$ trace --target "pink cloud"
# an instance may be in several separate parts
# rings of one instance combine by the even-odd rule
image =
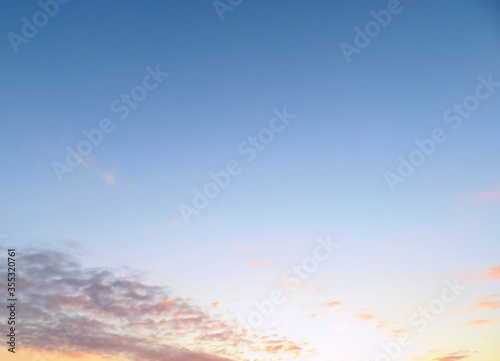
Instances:
[[[456,361],[464,359],[470,357],[467,355],[447,355],[449,356],[440,357],[433,359],[436,361]]]
[[[433,360],[436,361],[457,361],[462,360],[468,358],[470,358],[470,353],[472,353],[468,350],[463,350],[465,351],[460,351],[452,353],[439,357],[434,358]]]
[[[246,265],[250,268],[259,268],[264,267],[264,262],[260,261],[248,261]]]
[[[91,159],[92,158],[87,157],[85,158],[80,158],[82,159],[78,162],[86,168],[89,166]]]
[[[111,185],[115,185],[116,178],[115,177],[111,172],[104,172],[102,175],[103,180],[108,184]]]
[[[485,192],[480,194],[480,197],[487,200],[500,200],[500,190],[494,190],[496,191]]]
[[[250,252],[250,250],[248,248],[244,247],[238,247],[236,250],[237,253],[240,254],[246,254]]]

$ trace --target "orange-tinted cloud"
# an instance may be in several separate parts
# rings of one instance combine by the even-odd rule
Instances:
[[[297,278],[297,280],[287,279],[281,280],[280,283],[283,287],[291,291],[301,292],[302,293],[306,291],[318,291],[318,287],[313,286],[309,284],[304,281],[302,281]]]
[[[372,314],[366,313],[361,313],[356,316],[361,320],[366,321],[372,321],[376,320],[376,316]]]
[[[376,328],[394,337],[398,337],[405,334],[409,332],[400,328],[396,328],[394,322],[384,319],[377,315],[371,313],[365,312],[355,312],[351,311],[352,314],[359,320],[373,324]]]
[[[340,307],[342,306],[342,302],[338,300],[333,300],[331,301],[325,302],[321,305],[325,307],[325,308],[320,311],[311,314],[310,317],[314,318],[320,315],[326,315],[341,312]]]
[[[330,307],[341,306],[342,304],[343,303],[337,300],[332,300],[334,301],[327,302],[322,305],[324,305],[328,307]]]
[[[265,336],[261,337],[260,341],[263,345],[265,352],[282,356],[289,354],[295,357],[299,357],[305,349],[306,343],[299,345],[294,342],[292,342],[285,337],[277,337],[277,335],[273,335],[269,336]]]
[[[500,266],[495,266],[497,267],[492,267],[488,269],[485,273],[482,274],[481,278],[486,279],[491,279],[500,280]]]
[[[487,296],[481,298],[477,303],[474,308],[474,309],[478,310],[493,309],[500,308],[500,294],[495,294]]]
[[[500,308],[500,301],[479,301],[478,306],[477,304],[477,309],[491,309]]]
[[[472,320],[468,322],[467,323],[468,326],[480,326],[491,323],[491,320],[480,319],[478,320]]]
[[[322,304],[323,309],[309,315],[312,319],[322,315],[345,314],[356,321],[354,327],[367,327],[361,323],[361,326],[359,321],[369,324],[366,326],[372,329],[375,328],[387,334],[392,337],[400,337],[408,334],[407,330],[400,328],[398,328],[396,323],[385,319],[376,314],[368,312],[371,311],[364,308],[360,309],[353,309],[345,308],[343,303],[338,300],[333,300]]]

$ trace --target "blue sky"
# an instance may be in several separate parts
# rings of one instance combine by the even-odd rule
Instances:
[[[168,1],[86,2],[74,0],[60,7],[58,14],[15,54],[6,34],[21,34],[22,17],[31,18],[40,6],[34,1],[10,2],[0,16],[2,81],[0,91],[4,106],[0,109],[2,166],[1,230],[16,247],[66,247],[68,240],[76,242],[83,264],[92,267],[128,266],[147,271],[150,282],[166,284],[204,304],[222,299],[232,313],[248,311],[253,299],[267,293],[289,266],[309,254],[318,236],[330,235],[342,242],[342,251],[310,280],[323,291],[292,300],[299,308],[322,303],[321,297],[336,298],[337,292],[358,304],[362,293],[352,289],[353,283],[366,290],[373,286],[408,303],[439,286],[442,279],[455,274],[478,273],[497,265],[500,174],[495,162],[498,151],[499,90],[495,90],[456,131],[442,119],[445,111],[474,93],[480,76],[500,81],[499,6],[495,1],[401,1],[402,11],[348,63],[339,47],[342,42],[353,44],[355,26],[362,28],[372,19],[369,11],[387,9],[387,1],[243,2],[220,19],[210,1]],[[96,128],[102,118],[112,119],[115,128],[78,168],[58,181],[51,164],[64,161],[67,146],[74,147],[83,139],[82,130]],[[243,171],[186,225],[178,205],[191,203],[194,187],[201,188],[210,180],[208,173],[222,170],[230,160],[237,160]],[[416,148],[414,140],[428,138],[435,128],[442,128],[448,139],[392,193],[383,172],[397,172],[399,155],[406,157]],[[285,109],[297,117],[250,163],[238,151],[239,144],[269,125],[274,109]],[[110,108],[113,101],[142,83],[148,67],[158,66],[169,75],[122,121]],[[395,287],[385,287],[380,280],[393,278]],[[297,312],[291,305],[284,319]],[[318,330],[309,332],[319,341]]]

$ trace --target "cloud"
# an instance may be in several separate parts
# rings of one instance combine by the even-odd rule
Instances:
[[[477,307],[475,308],[480,309],[491,309],[500,308],[500,301],[479,301]]]
[[[479,194],[480,198],[488,200],[500,200],[500,190],[496,190],[494,191],[486,192]]]
[[[493,267],[489,268],[485,273],[484,272],[481,276],[482,279],[487,279],[500,280],[500,266],[495,266],[497,267]]]
[[[466,323],[466,325],[471,326],[480,326],[491,323],[491,320],[488,320],[480,319],[478,320],[472,320]]]
[[[104,172],[102,175],[102,177],[105,182],[106,183],[110,185],[115,185],[116,178],[115,177],[111,172]]]
[[[442,356],[434,358],[433,361],[456,361],[468,358],[470,357],[470,352],[467,350],[463,350],[465,351],[461,351],[452,353]]]
[[[338,316],[342,317],[344,315],[348,317],[349,328],[353,330],[366,329],[370,329],[385,333],[391,337],[401,337],[409,334],[407,330],[399,327],[397,323],[383,318],[375,313],[371,313],[369,309],[365,308],[351,308],[345,307],[344,303],[339,300],[331,300],[333,301],[328,301],[321,304],[322,309],[311,314],[310,317],[315,318],[321,316],[332,316],[336,317]]]
[[[265,263],[261,261],[249,261],[246,263],[247,267],[252,268],[260,268],[265,266]]]
[[[455,361],[470,357],[468,356],[470,355],[448,355],[442,357],[434,358],[435,361]]]
[[[77,162],[82,165],[86,168],[88,168],[89,165],[92,159],[89,157],[84,157],[86,158],[81,157],[79,161]]]
[[[281,285],[288,290],[293,291],[301,292],[310,291],[318,291],[318,288],[310,285],[308,284],[304,281],[298,280],[284,279],[280,281]]]
[[[357,315],[358,318],[363,321],[374,321],[378,318],[375,315],[366,313],[361,313]]]
[[[23,346],[32,350],[44,350],[61,353],[67,356],[71,354],[93,354],[108,356],[118,356],[123,359],[154,361],[229,361],[242,352],[249,354],[260,353],[264,355],[263,360],[275,357],[278,352],[281,357],[292,356],[307,350],[304,343],[299,344],[274,333],[264,339],[256,331],[243,329],[235,319],[213,314],[214,308],[209,306],[203,308],[193,303],[190,298],[174,296],[167,288],[145,284],[138,273],[130,270],[119,272],[104,268],[85,268],[72,256],[56,251],[18,250],[18,287],[23,290],[23,306],[19,321],[23,326]],[[0,288],[6,288],[5,276],[0,278]]]
[[[250,252],[250,250],[248,248],[244,247],[238,247],[236,250],[237,253],[240,254],[246,254]]]
[[[82,250],[84,249],[83,245],[79,242],[75,240],[69,239],[64,239],[62,242],[63,245],[68,248],[72,250]]]
[[[323,305],[327,307],[332,307],[341,306],[342,304],[343,303],[338,300],[332,300],[334,301],[327,302],[326,301]]]
[[[355,314],[356,318],[362,321],[372,323],[376,328],[385,332],[391,336],[396,337],[400,336],[407,333],[407,331],[403,329],[394,327],[394,322],[386,320],[374,314],[368,313],[359,313]]]
[[[342,306],[342,302],[338,300],[334,300],[326,302],[325,302],[321,305],[325,308],[321,310],[310,315],[313,319],[314,318],[320,315],[326,315],[334,313],[338,313],[341,312],[339,308]]]
[[[492,294],[494,295],[485,296],[480,299],[477,303],[475,307],[476,310],[493,309],[500,308],[500,294]]]

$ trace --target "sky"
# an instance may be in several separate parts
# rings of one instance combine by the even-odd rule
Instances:
[[[1,359],[24,361],[114,360],[179,361],[308,360],[369,361],[496,361],[499,355],[500,317],[500,226],[500,170],[497,165],[500,106],[500,6],[496,0],[286,1],[97,1],[30,0],[4,3],[0,18],[0,95],[1,155],[0,241],[3,263],[7,265],[7,249],[16,248],[18,308],[16,354],[10,353],[2,340]],[[1,278],[2,299],[7,291],[6,276]],[[2,334],[10,331],[2,320]]]

